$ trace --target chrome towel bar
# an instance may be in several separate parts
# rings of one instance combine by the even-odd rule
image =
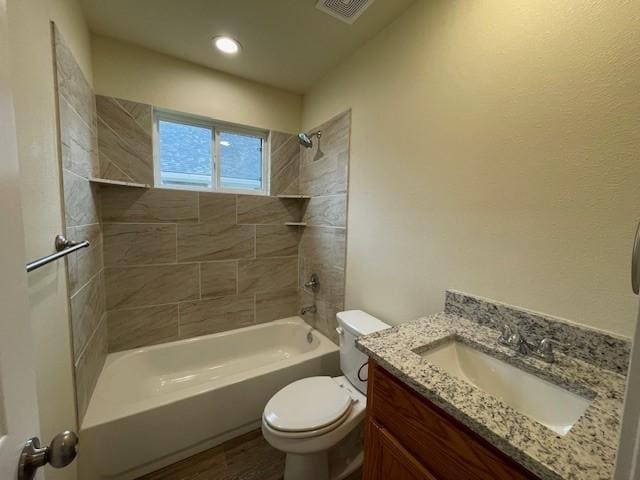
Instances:
[[[67,239],[61,235],[57,235],[55,238],[54,245],[56,252],[52,254],[27,263],[25,271],[30,272],[69,254],[80,249],[91,246],[88,241],[75,242]]]

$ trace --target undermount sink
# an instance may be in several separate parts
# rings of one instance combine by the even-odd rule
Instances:
[[[562,436],[566,435],[592,401],[585,398],[475,349],[457,340],[452,340],[439,346],[419,353],[424,359],[451,375],[467,382],[479,389],[501,400],[512,408],[538,422]]]

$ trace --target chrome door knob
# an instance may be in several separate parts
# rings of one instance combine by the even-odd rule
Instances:
[[[75,458],[77,454],[77,448],[79,441],[77,434],[71,431],[67,430],[55,436],[48,447],[41,448],[39,437],[33,437],[26,442],[20,456],[18,471],[18,480],[32,480],[35,476],[37,469],[49,463],[53,468],[63,468],[70,464]]]

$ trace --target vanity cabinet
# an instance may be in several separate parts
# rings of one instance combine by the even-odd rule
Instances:
[[[486,441],[426,399],[415,392],[371,360],[369,368],[367,411],[365,430],[365,451],[363,473],[364,480],[539,480],[537,477],[500,452]]]

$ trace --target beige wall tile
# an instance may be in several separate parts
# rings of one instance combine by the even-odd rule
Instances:
[[[313,197],[306,202],[305,210],[303,216],[303,221],[312,226],[327,226],[346,227],[347,205],[347,198],[346,194],[330,195],[332,196]]]
[[[67,236],[70,240],[79,241],[89,240],[91,246],[72,253],[66,257],[69,285],[69,294],[72,295],[87,282],[98,272],[103,268],[103,257],[102,236],[101,229],[99,224],[74,227],[67,227]]]
[[[153,168],[153,160],[152,137],[148,129],[143,128],[116,99],[98,95],[96,99],[98,122],[98,138],[100,150],[103,155],[115,164],[136,182],[152,184],[154,179]],[[146,106],[149,110],[150,115],[151,106]]]
[[[296,139],[296,135],[288,133],[275,131],[270,131],[270,146],[271,156],[278,152],[279,149],[286,143],[292,139]]]
[[[178,225],[178,262],[193,261],[201,261],[222,260],[255,257],[255,227],[251,225],[234,225],[203,223],[204,224]]]
[[[198,222],[198,196],[197,192],[166,189],[140,189],[127,187],[103,186],[100,191],[102,214],[102,221],[109,222],[172,223]]]
[[[153,108],[151,105],[139,103],[127,100],[116,98],[115,100],[136,122],[149,136],[152,136],[153,126]]]
[[[300,150],[300,146],[295,135],[286,135],[272,132],[271,157],[271,195],[275,196],[279,194],[297,194],[299,190]]]
[[[183,265],[167,265],[124,267],[109,267],[105,269],[106,297],[106,302],[108,310],[133,307],[174,303],[199,298],[198,269],[198,264],[185,264]]]
[[[107,330],[106,313],[101,320],[93,335],[89,340],[84,350],[75,364],[76,393],[78,405],[78,415],[81,422],[86,412],[92,394],[106,359],[108,337]]]
[[[97,327],[105,312],[105,296],[104,279],[101,273],[98,273],[74,295],[70,298],[72,335],[74,356],[76,362],[84,349],[89,339]]]
[[[280,199],[272,197],[261,196],[238,195],[238,224],[282,224],[285,222],[292,222],[299,221],[301,217],[301,201],[293,199]]]
[[[87,178],[98,176],[100,168],[98,154],[97,136],[95,131],[90,128],[81,118],[64,97],[59,98],[59,131],[60,135],[62,163],[63,167],[80,176]]]
[[[96,120],[95,109],[95,98],[91,87],[85,78],[79,66],[75,60],[71,52],[60,35],[57,29],[54,29],[55,52],[57,83],[57,88],[58,94],[66,99],[75,111],[79,114],[83,121],[95,131],[95,124]]]
[[[351,111],[346,111],[313,130],[322,130],[322,137],[319,142],[314,142],[314,147],[307,149],[301,149],[300,189],[301,194],[316,195],[327,195],[347,192],[349,151],[350,147],[350,131]]]
[[[339,342],[336,330],[337,324],[336,314],[344,309],[344,305],[332,305],[328,302],[315,298],[312,294],[303,291],[299,291],[301,305],[316,305],[317,309],[316,313],[306,313],[303,317],[306,323],[318,330],[335,343],[339,345]]]
[[[314,262],[309,259],[304,257],[300,257],[300,281],[299,288],[305,290],[309,293],[313,294],[316,299],[323,300],[335,305],[344,304],[345,286],[345,271],[343,267]],[[304,283],[308,282],[314,272],[319,278],[320,286],[314,290],[309,289],[304,287]]]
[[[108,324],[108,345],[110,353],[150,345],[173,341],[179,339],[179,324],[178,305],[163,305],[123,310],[115,310],[108,312],[107,320]]]
[[[240,294],[248,293],[265,292],[287,289],[295,289],[297,284],[298,262],[297,257],[284,257],[280,258],[263,258],[251,260],[240,260],[238,266],[238,290]]]
[[[256,257],[294,256],[298,254],[298,245],[301,235],[301,230],[299,227],[280,225],[256,225]]]
[[[262,323],[297,315],[299,313],[298,298],[298,293],[297,289],[288,289],[271,292],[256,293],[256,323]]]
[[[112,162],[105,156],[99,152],[100,168],[100,173],[98,177],[108,179],[135,183],[133,179],[125,173],[125,172]]]
[[[336,266],[344,268],[346,252],[346,229],[327,227],[306,227],[302,234],[299,249],[299,255],[311,262]]]
[[[199,192],[199,208],[200,222],[205,223],[236,224],[236,194],[212,193],[207,193]]]
[[[220,262],[200,263],[201,294],[202,298],[235,295],[237,294],[237,272],[238,268],[237,261],[218,261]]]
[[[347,192],[347,188],[348,174],[347,170],[348,158],[348,152],[339,152],[332,155],[323,155],[317,159],[308,159],[307,163],[302,163],[300,174],[300,193],[313,196],[338,194]]]
[[[103,228],[104,256],[105,266],[154,264],[175,263],[177,259],[176,254],[177,245],[176,238],[176,232],[177,228],[175,224],[116,224],[104,223]]]
[[[254,300],[253,295],[243,295],[239,296],[229,296],[195,302],[180,303],[180,337],[186,338],[224,331],[254,324]]]
[[[73,226],[93,224],[99,222],[98,195],[95,186],[91,184],[88,180],[65,169],[63,171],[63,181],[65,212],[65,221],[67,226]]]

